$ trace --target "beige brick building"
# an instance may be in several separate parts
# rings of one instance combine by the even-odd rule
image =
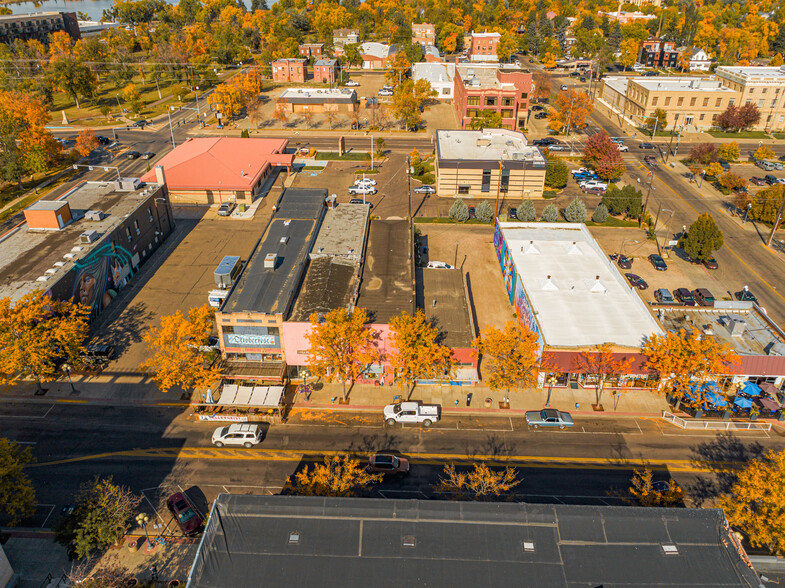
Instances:
[[[721,66],[714,71],[718,80],[729,88],[737,92],[736,104],[740,106],[749,103],[755,104],[761,112],[761,121],[754,129],[770,131],[782,131],[785,127],[785,67],[761,67]]]
[[[500,196],[507,199],[541,198],[543,194],[546,165],[545,159],[538,148],[529,146],[523,133],[502,129],[485,129],[481,131],[463,130],[440,130],[436,132],[437,144],[436,163],[437,195],[441,197],[495,199],[498,190]]]

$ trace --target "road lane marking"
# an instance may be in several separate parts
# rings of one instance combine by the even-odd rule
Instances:
[[[638,467],[648,467],[656,471],[672,471],[710,473],[722,469],[735,469],[744,465],[737,462],[715,461],[698,462],[693,460],[681,459],[658,460],[658,463],[650,463],[644,460],[624,458],[612,458],[504,455],[470,455],[439,453],[407,453],[410,459],[419,464],[434,465],[441,465],[446,462],[461,463],[485,462],[492,465],[496,464],[530,468],[597,469],[628,469]],[[259,461],[279,461],[296,462],[304,460],[310,461],[324,457],[347,455],[346,451],[318,450],[277,450],[237,449],[225,450],[200,447],[185,447],[183,448],[163,448],[137,449],[115,452],[109,452],[32,464],[27,467],[38,468],[101,459],[128,458],[171,459],[205,459]]]

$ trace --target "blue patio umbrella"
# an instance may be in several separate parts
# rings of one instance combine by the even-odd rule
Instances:
[[[738,397],[734,400],[733,404],[739,407],[740,408],[749,408],[751,407],[753,403],[751,399],[748,398]]]
[[[745,381],[742,387],[741,391],[746,394],[753,397],[761,395],[761,389],[758,385],[751,381]]]
[[[722,407],[727,406],[728,402],[725,398],[721,396],[714,390],[709,388],[710,389],[706,389],[705,396],[708,402],[717,407]]]

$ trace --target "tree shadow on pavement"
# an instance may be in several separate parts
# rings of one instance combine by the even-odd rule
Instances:
[[[516,445],[503,437],[493,434],[488,434],[484,440],[480,441],[473,441],[467,440],[463,442],[463,447],[465,455],[469,457],[486,456],[498,457],[516,455]]]
[[[147,308],[146,303],[140,302],[126,308],[122,313],[122,320],[116,320],[105,327],[100,334],[100,340],[112,345],[115,347],[116,353],[119,356],[134,343],[142,342],[142,332],[146,327],[153,315]]]
[[[363,454],[381,452],[392,453],[398,455],[402,455],[401,451],[398,449],[400,441],[397,437],[389,432],[377,433],[367,435],[363,435],[361,439],[352,441],[346,448],[346,451],[350,453],[361,453]]]
[[[757,441],[746,445],[731,432],[718,433],[714,440],[700,444],[692,448],[692,456],[691,460],[694,466],[710,470],[710,474],[706,476],[699,476],[694,484],[690,485],[687,490],[697,506],[712,501],[721,495],[728,492],[737,479],[737,468],[744,465],[752,460],[762,457],[766,449]]]

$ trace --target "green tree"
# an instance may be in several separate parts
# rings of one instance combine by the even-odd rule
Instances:
[[[464,201],[460,198],[457,198],[450,208],[448,213],[450,218],[455,221],[463,223],[467,221],[469,217],[468,207]]]
[[[604,203],[600,203],[595,209],[592,215],[592,221],[599,224],[605,223],[608,219],[609,213],[608,209]]]
[[[561,159],[553,158],[548,158],[546,164],[545,185],[552,188],[562,188],[566,186],[569,178],[569,171],[567,165]]]
[[[77,108],[80,108],[79,98],[88,99],[94,98],[97,85],[97,79],[93,71],[86,65],[82,63],[77,59],[71,56],[56,59],[49,64],[49,78],[52,84],[72,97]]]
[[[678,244],[690,258],[702,261],[706,260],[712,256],[714,251],[720,249],[723,245],[724,240],[723,235],[712,216],[707,213],[703,213],[698,218],[690,227],[687,233],[680,238]]]
[[[580,198],[576,198],[565,208],[565,217],[568,222],[575,223],[585,223],[587,216],[587,211],[584,203]]]
[[[536,221],[536,211],[535,207],[533,203],[530,199],[525,199],[517,209],[517,214],[519,221],[530,222]]]
[[[654,129],[656,124],[656,130],[659,131],[664,130],[667,126],[667,111],[661,108],[656,108],[652,116],[646,117],[644,125],[649,129]]]
[[[30,447],[21,447],[17,443],[4,438],[0,438],[0,509],[11,518],[7,526],[15,526],[21,519],[34,515],[36,502],[34,488],[30,479],[24,471],[25,466],[35,461]]]
[[[543,211],[542,215],[542,219],[544,222],[553,223],[558,222],[559,218],[559,214],[558,209],[554,204],[548,204]]]
[[[103,549],[121,540],[128,529],[132,517],[142,500],[141,496],[135,494],[128,488],[115,484],[111,476],[104,478],[96,476],[89,482],[82,484],[75,498],[75,507],[72,513],[58,524],[55,530],[55,538],[79,559],[87,557],[97,550]]]
[[[375,153],[378,158],[383,157],[385,153],[386,143],[385,139],[382,137],[377,137],[375,141]]]
[[[476,130],[497,128],[501,128],[502,124],[502,118],[500,112],[493,110],[482,110],[477,113],[477,116],[471,118],[470,123],[471,129]]]
[[[610,184],[605,195],[603,195],[602,202],[607,208],[611,215],[624,215],[628,218],[639,218],[642,212],[642,192],[631,185],[627,185],[620,189],[614,184]]]
[[[487,200],[483,200],[476,208],[476,216],[477,220],[483,223],[489,223],[493,221],[494,215],[494,209]]]
[[[345,44],[344,47],[344,53],[343,60],[350,66],[354,66],[358,65],[362,63],[362,56],[359,49],[361,45],[357,44]]]

